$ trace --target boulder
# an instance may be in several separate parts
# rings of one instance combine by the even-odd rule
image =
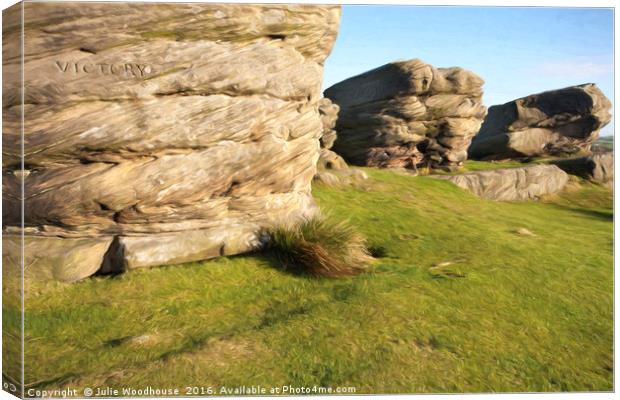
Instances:
[[[324,95],[340,107],[336,128],[338,135],[333,147],[334,151],[344,157],[351,164],[384,167],[403,167],[413,169],[419,167],[448,168],[460,165],[467,157],[467,149],[472,138],[479,129],[486,112],[481,100],[483,80],[473,73],[461,68],[436,68],[419,60],[412,60],[391,63],[338,83],[324,91]]]
[[[527,96],[501,105],[492,106],[478,134],[473,140],[469,149],[469,157],[476,159],[504,159],[527,156],[570,154],[589,151],[593,141],[598,138],[600,129],[611,121],[610,111],[611,103],[595,84],[584,84]]]
[[[28,37],[23,54],[25,85],[25,125],[21,125],[20,79],[3,80],[3,178],[4,224],[12,231],[20,225],[21,185],[25,190],[25,222],[30,235],[76,255],[65,264],[53,252],[39,251],[40,277],[76,280],[96,272],[199,260],[248,251],[261,244],[257,232],[281,221],[298,221],[313,215],[317,209],[310,192],[318,158],[323,124],[318,109],[324,64],[336,37],[340,14],[340,6],[292,5],[109,3],[24,3],[24,35]],[[5,76],[19,77],[22,65],[19,43],[22,27],[9,16],[22,12],[18,6],[4,12],[3,61]],[[23,127],[25,170],[21,170],[21,131]],[[56,273],[63,269],[80,272]]]
[[[557,166],[569,174],[575,175],[594,182],[601,183],[612,183],[614,178],[614,158],[613,153],[607,153],[597,154],[590,156],[566,159],[554,160],[551,163]]]
[[[467,190],[479,197],[494,200],[507,201],[536,199],[543,195],[555,193],[563,189],[568,182],[568,175],[559,168],[553,165],[536,165],[525,167],[472,172],[455,175],[435,175],[434,178],[447,180],[462,188]]]
[[[67,282],[73,282],[92,275],[99,270],[104,262],[104,258],[113,238],[109,237],[79,238],[70,238],[48,237],[23,235],[24,253],[24,276],[26,280],[55,280]],[[3,238],[3,262],[11,263],[11,257],[19,259],[21,252],[22,236],[5,234]]]

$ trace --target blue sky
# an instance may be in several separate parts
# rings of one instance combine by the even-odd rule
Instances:
[[[459,66],[475,72],[485,80],[483,101],[487,106],[503,103],[533,93],[589,82],[596,83],[613,103],[613,11],[608,8],[538,8],[492,7],[383,6],[344,5],[338,38],[332,52],[325,65],[324,88],[352,76],[392,61],[418,58],[437,67]],[[603,135],[613,134],[613,122],[602,130]]]

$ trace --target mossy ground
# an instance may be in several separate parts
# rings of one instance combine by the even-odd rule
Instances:
[[[515,203],[481,200],[444,181],[367,168],[370,179],[364,188],[315,188],[315,196],[323,209],[349,221],[367,237],[380,258],[373,263],[373,272],[345,279],[314,279],[279,271],[276,260],[267,254],[221,258],[211,261],[135,271],[112,277],[96,277],[72,285],[52,284],[31,293],[26,300],[26,382],[29,388],[92,387],[179,387],[183,394],[186,386],[225,386],[354,386],[357,393],[388,393],[613,390],[613,226],[612,195],[610,189],[582,183],[544,201]],[[12,304],[5,304],[4,324],[14,323],[19,314]],[[534,235],[516,233],[522,227]]]

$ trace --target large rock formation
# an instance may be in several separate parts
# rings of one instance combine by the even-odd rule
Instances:
[[[19,241],[21,184],[25,189],[25,247],[27,274],[71,281],[102,271],[184,262],[247,251],[259,245],[258,230],[282,220],[293,221],[312,215],[316,209],[309,189],[318,159],[322,123],[318,111],[323,65],[336,37],[340,13],[339,6],[99,3],[24,3],[24,72],[25,80],[24,171],[20,170],[21,97],[19,79],[3,80],[3,179],[5,238],[8,248]],[[21,26],[5,17],[3,51],[4,73],[19,78],[21,57],[19,45]],[[8,14],[21,12],[15,7]]]
[[[321,116],[323,131],[322,136],[320,140],[321,146],[317,169],[317,173],[314,179],[329,186],[335,186],[351,184],[367,179],[367,175],[361,170],[349,168],[349,167],[343,158],[331,150],[337,136],[335,129],[339,108],[336,104],[332,103],[328,98],[322,98],[319,102],[319,112]]]
[[[327,89],[323,94],[341,107],[337,125],[338,136],[333,149],[349,162],[358,165],[386,167],[402,167],[414,169],[421,166],[446,167],[461,164],[467,157],[467,149],[472,138],[478,131],[486,110],[481,101],[483,80],[471,72],[460,68],[436,68],[418,60],[391,63],[341,82]]]
[[[340,109],[338,105],[334,104],[330,99],[324,97],[319,100],[319,105],[318,109],[321,117],[322,127],[323,132],[320,140],[321,148],[328,150],[332,148],[337,137],[337,133],[335,129]]]
[[[586,84],[535,94],[500,105],[492,106],[478,134],[472,142],[469,151],[470,158],[481,159],[503,159],[516,157],[574,153],[590,150],[591,143],[599,137],[599,130],[611,120],[610,109],[611,103],[595,84]]]
[[[527,167],[472,172],[449,176],[434,176],[435,178],[448,180],[458,186],[471,192],[479,197],[495,200],[506,201],[536,199],[543,195],[555,193],[563,189],[568,182],[568,175],[559,168],[553,165],[536,165]]]
[[[594,182],[606,184],[612,184],[614,177],[614,157],[612,152],[606,152],[608,153],[597,154],[590,156],[556,160],[550,162],[566,172]]]

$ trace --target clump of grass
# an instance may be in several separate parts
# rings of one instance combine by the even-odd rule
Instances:
[[[343,277],[355,275],[364,271],[372,258],[367,250],[365,237],[360,234],[349,224],[343,221],[337,221],[330,217],[320,215],[312,218],[296,226],[280,226],[272,229],[268,232],[269,240],[268,248],[275,254],[285,270],[317,277]]]

